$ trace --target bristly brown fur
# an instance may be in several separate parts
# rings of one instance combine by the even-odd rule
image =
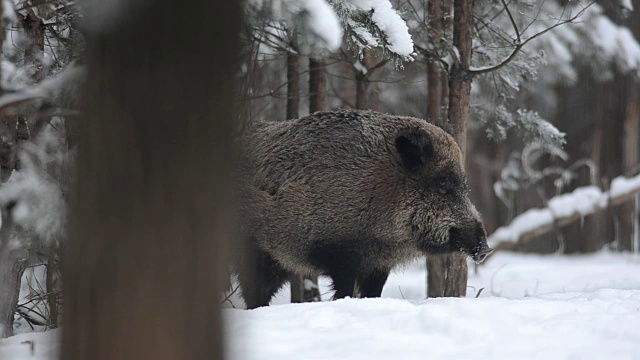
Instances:
[[[436,125],[417,118],[390,115],[369,111],[343,110],[331,112],[319,112],[296,120],[268,123],[256,128],[241,138],[244,159],[241,186],[246,187],[242,206],[247,244],[243,257],[246,261],[238,267],[238,274],[248,307],[266,306],[275,292],[287,279],[288,274],[323,274],[332,277],[337,297],[353,296],[356,284],[362,296],[379,296],[390,269],[425,253],[445,253],[453,251],[464,251],[471,254],[485,248],[484,230],[479,215],[469,200],[460,150],[452,137]]]

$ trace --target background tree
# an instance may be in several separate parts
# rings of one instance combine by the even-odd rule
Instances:
[[[381,111],[437,120],[442,119],[450,121],[458,141],[464,140],[463,151],[473,148],[466,161],[470,180],[472,199],[484,215],[486,227],[489,233],[505,222],[506,211],[496,202],[497,197],[490,191],[508,155],[507,146],[520,147],[537,140],[557,147],[564,142],[563,135],[547,119],[554,118],[538,107],[521,101],[529,86],[536,82],[538,70],[571,73],[573,65],[557,60],[569,53],[578,53],[580,42],[592,44],[595,49],[603,45],[597,41],[609,17],[590,1],[571,2],[555,1],[467,2],[413,0],[386,2],[362,1],[335,1],[330,4],[340,20],[344,42],[342,49],[327,52],[327,73],[328,109],[344,107],[369,108]],[[280,117],[268,114],[283,113],[278,107],[287,96],[280,91],[286,83],[276,70],[283,64],[274,57],[261,63],[263,75],[267,68],[275,75],[265,78],[253,90],[249,107],[260,113],[260,121]],[[464,275],[466,271],[463,259],[433,257],[432,265],[440,259],[440,263],[431,268],[430,295],[461,296],[466,290]],[[627,68],[635,67],[623,61],[624,50],[616,46],[603,50],[604,59],[614,59]],[[600,24],[596,36],[584,31],[580,24],[570,24],[579,19]],[[274,41],[262,41],[255,58],[271,56]],[[495,143],[506,139],[507,134],[513,134],[508,143]],[[479,91],[471,93],[472,80]],[[381,18],[385,18],[397,26],[382,22]],[[305,115],[305,108],[300,108],[300,115]]]
[[[0,257],[5,258],[0,263],[0,316],[5,335],[11,335],[14,316],[18,318],[19,324],[51,328],[57,327],[59,315],[60,283],[57,269],[59,244],[65,237],[62,224],[66,208],[65,194],[71,175],[64,163],[70,153],[65,140],[64,119],[73,107],[78,72],[71,67],[64,71],[68,64],[77,58],[81,37],[71,23],[78,10],[68,1],[55,2],[29,1],[6,1],[2,3],[3,38],[12,39],[9,43],[3,42],[2,63],[3,73],[1,85],[4,96],[0,103],[0,181],[0,202],[5,220],[0,241]],[[28,296],[17,302],[21,279],[29,279],[42,266],[48,267],[41,287],[30,287]],[[14,217],[12,209],[23,215]],[[51,132],[57,126],[61,128]]]

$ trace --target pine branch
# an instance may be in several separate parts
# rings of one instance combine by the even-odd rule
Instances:
[[[575,16],[567,19],[558,21],[556,24],[537,33],[523,41],[520,40],[520,34],[514,21],[513,24],[516,31],[518,44],[514,48],[510,55],[500,63],[494,66],[477,69],[470,69],[469,74],[473,76],[477,75],[484,74],[498,70],[509,64],[526,44],[535,39],[560,26],[573,22],[584,14],[584,12],[596,2],[594,1],[581,9]],[[512,17],[510,11],[506,10],[511,19]]]

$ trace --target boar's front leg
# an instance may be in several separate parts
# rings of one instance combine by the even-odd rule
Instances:
[[[357,272],[360,264],[361,256],[357,249],[351,246],[354,243],[348,242],[340,242],[338,243],[326,243],[317,247],[311,251],[309,259],[312,265],[318,269],[324,274],[329,276],[332,280],[332,285],[335,292],[333,299],[340,299],[348,296],[353,298]]]
[[[380,297],[383,287],[387,280],[390,272],[388,269],[377,269],[370,272],[365,272],[360,274],[357,279],[358,287],[360,291],[360,297],[367,298]]]

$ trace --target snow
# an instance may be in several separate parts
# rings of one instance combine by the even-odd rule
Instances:
[[[425,299],[426,272],[423,258],[393,273],[385,286],[382,299],[350,299],[301,304],[288,304],[288,290],[282,289],[271,306],[254,310],[225,309],[223,313],[226,323],[230,359],[286,360],[291,359],[520,359],[634,359],[640,349],[640,257],[604,251],[593,255],[568,256],[548,255],[528,255],[505,252],[497,253],[476,269],[470,266],[468,298]],[[0,341],[0,360],[37,360],[52,359],[60,333],[56,330],[42,333],[22,334]],[[330,297],[327,278],[320,278],[320,286],[324,301]],[[25,341],[33,341],[35,353],[31,356],[31,345]],[[237,298],[233,300],[237,307],[242,304]],[[480,298],[474,298],[481,289]]]
[[[360,25],[352,19],[348,19],[347,22],[350,27],[359,39],[363,40],[366,45],[370,47],[376,47],[380,46],[378,39],[366,29]]]
[[[615,23],[605,16],[598,16],[589,21],[590,29],[587,33],[591,36],[591,40],[603,53],[616,59],[618,64],[623,70],[638,69],[640,66],[640,46],[628,28],[616,25]]]
[[[361,74],[366,75],[368,71],[366,67],[358,60],[356,60],[354,64],[353,64],[356,70],[361,73]]]
[[[640,329],[636,326],[640,318],[640,258],[605,252],[593,255],[571,256],[548,256],[526,255],[504,252],[495,254],[475,275],[473,267],[470,271],[468,298],[462,299],[424,299],[426,274],[423,259],[393,274],[385,286],[382,299],[353,299],[307,304],[286,304],[287,291],[280,291],[277,301],[280,305],[248,311],[225,310],[232,358],[237,359],[430,359],[584,359],[588,358],[633,359],[640,349]],[[327,281],[321,278],[321,291],[327,299]],[[479,289],[483,289],[478,300],[474,298]]]
[[[326,42],[328,49],[333,51],[338,49],[340,47],[342,40],[342,27],[336,14],[332,7],[324,0],[303,0],[301,3],[302,8],[309,14],[309,26],[314,32]]]
[[[314,303],[310,305],[290,305],[251,311],[236,310],[226,315],[232,330],[239,332],[231,336],[234,358],[251,359],[440,359],[559,359],[584,358],[631,359],[640,347],[629,339],[640,340],[640,330],[636,325],[640,318],[640,290],[602,290],[589,294],[567,294],[511,301],[499,298],[481,299],[435,299],[417,303],[394,299],[341,300],[334,303]],[[240,337],[243,332],[247,338]]]
[[[610,195],[612,197],[618,197],[624,195],[629,194],[636,191],[640,188],[640,175],[632,178],[620,177],[616,178],[611,182]]]
[[[553,198],[548,202],[548,206],[552,213],[557,217],[569,217],[576,213],[583,215],[591,214],[599,209],[600,202],[603,198],[603,193],[598,187],[592,186],[588,186],[579,188],[569,194],[560,195]]]
[[[0,359],[5,360],[52,360],[57,359],[57,355],[59,348],[58,344],[61,336],[61,330],[51,330],[53,331],[28,333],[17,335],[0,341]]]
[[[304,279],[304,289],[307,291],[309,291],[313,289],[318,288],[318,286],[312,282],[312,281],[308,279]]]
[[[570,193],[557,196],[549,200],[547,209],[531,209],[517,216],[510,224],[500,227],[492,234],[487,239],[490,246],[494,247],[503,242],[516,242],[525,234],[542,227],[553,226],[554,222],[564,218],[568,218],[575,215],[586,216],[607,208],[611,199],[615,199],[636,192],[640,191],[640,175],[631,178],[619,177],[612,180],[610,192],[603,192],[595,186],[581,187]]]
[[[393,8],[389,0],[350,0],[351,3],[364,10],[369,11],[373,10],[372,19],[375,24],[383,31],[386,36],[389,43],[389,50],[396,54],[403,56],[411,56],[414,51],[414,46],[413,41],[406,23]]]
[[[331,51],[337,50],[340,46],[342,42],[342,27],[335,11],[328,1],[324,0],[277,0],[273,1],[255,0],[247,1],[248,18],[261,24],[257,27],[263,26],[262,21],[268,20],[264,23],[275,22],[276,26],[267,26],[269,31],[273,31],[277,34],[285,29],[280,29],[285,23],[287,28],[303,25],[302,29],[306,30],[307,26],[321,41],[321,46],[326,48]],[[281,38],[287,38],[287,36],[272,36],[272,40],[279,44]],[[257,37],[270,36],[263,29],[257,33]],[[270,46],[263,46],[269,55],[276,50],[267,50]],[[305,31],[301,31],[299,35],[305,35]]]
[[[544,225],[553,224],[554,220],[553,214],[547,209],[531,209],[517,216],[509,225],[498,228],[494,233],[489,236],[487,240],[490,247],[494,247],[501,242],[512,241],[516,241],[524,234],[534,230]]]

